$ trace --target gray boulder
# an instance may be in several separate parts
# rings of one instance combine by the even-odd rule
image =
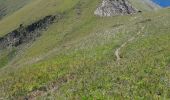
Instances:
[[[115,16],[119,15],[132,14],[138,12],[138,10],[136,8],[132,7],[132,5],[126,0],[103,0],[101,5],[98,7],[94,13],[95,15],[102,16]]]

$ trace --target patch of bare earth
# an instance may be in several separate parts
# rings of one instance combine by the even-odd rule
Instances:
[[[57,79],[57,80],[52,82],[46,86],[44,86],[27,94],[26,96],[22,97],[20,97],[20,99],[24,100],[22,99],[29,100],[36,100],[37,97],[40,97],[48,95],[49,93],[53,93],[55,91],[59,90],[60,88],[61,87],[68,82],[74,79],[75,79],[75,75],[76,74],[73,73],[69,74]]]

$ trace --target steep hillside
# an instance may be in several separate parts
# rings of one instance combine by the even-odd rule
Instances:
[[[143,10],[148,11],[157,10],[161,8],[160,6],[154,3],[150,0],[130,0],[133,5],[137,5],[137,8],[139,8]]]
[[[11,42],[17,44],[19,39],[20,45],[15,45],[10,42],[2,42],[7,44],[1,46],[0,51],[0,99],[17,99],[15,100],[30,99],[105,99],[166,99],[170,98],[169,93],[170,91],[169,84],[170,72],[169,74],[170,54],[170,48],[169,44],[170,36],[170,19],[170,9],[156,9],[160,8],[147,2],[143,3],[143,0],[129,0],[129,3],[135,8],[141,11],[140,13],[128,14],[122,16],[106,17],[100,17],[95,15],[94,13],[101,3],[99,0],[35,0],[0,21],[0,41],[6,41],[10,40],[7,36],[14,36]],[[45,22],[46,16],[55,16],[60,15],[60,19]],[[35,39],[29,38],[34,34],[39,34],[33,38]],[[30,26],[35,31],[28,31]],[[20,42],[20,40],[24,41],[28,39],[32,41]]]
[[[9,15],[13,13],[27,4],[32,0],[0,0],[0,20],[5,16]]]

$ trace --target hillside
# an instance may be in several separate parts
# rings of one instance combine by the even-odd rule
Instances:
[[[23,0],[17,0],[15,4],[4,0],[0,0],[8,5],[12,4],[17,5],[20,9],[16,7],[10,9],[11,12],[0,21],[0,93],[0,99],[12,99],[16,100],[29,99],[89,99],[141,99],[166,99],[170,98],[169,78],[170,78],[169,68],[170,62],[170,48],[169,44],[170,36],[170,13],[170,9],[166,8],[159,9],[160,7],[150,2],[141,0],[129,0],[129,3],[140,12],[136,12],[132,14],[117,15],[110,17],[101,17],[94,14],[95,10],[101,5],[101,0],[31,0],[27,3]]]
[[[0,19],[1,19],[5,16],[7,16],[11,14],[19,9],[21,9],[24,5],[28,4],[31,0],[11,0],[13,1],[9,0],[0,0]]]

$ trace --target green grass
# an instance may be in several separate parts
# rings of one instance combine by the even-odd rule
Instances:
[[[9,0],[0,0],[0,16],[2,21],[2,18],[12,15],[13,13],[19,9],[20,9],[27,4],[33,0],[11,0],[13,1]]]
[[[10,49],[12,50],[5,50],[1,51],[0,55],[1,53],[0,58],[0,68],[1,68],[7,65],[15,56],[16,50],[14,49]]]
[[[170,48],[169,44],[170,36],[170,28],[168,27],[170,24],[169,18],[170,18],[169,9],[164,9],[152,12],[145,12],[141,14],[101,18],[93,15],[93,13],[99,3],[97,0],[85,0],[87,1],[79,0],[49,0],[51,1],[42,0],[32,1],[32,2],[16,12],[12,15],[7,17],[0,22],[0,31],[1,35],[14,29],[21,23],[28,24],[44,16],[51,14],[64,13],[63,17],[60,21],[49,26],[48,30],[43,32],[43,35],[34,42],[16,49],[15,53],[8,62],[7,62],[5,53],[1,51],[0,60],[0,64],[4,67],[0,69],[0,97],[12,99],[18,99],[36,90],[41,90],[44,86],[49,87],[54,83],[60,87],[54,91],[44,91],[48,94],[37,96],[37,99],[48,99],[52,98],[61,99],[137,99],[166,99],[170,98],[169,94],[170,90],[169,85],[169,80]],[[117,63],[114,53],[117,48],[131,37],[136,36],[138,32],[144,25],[145,27],[144,31],[137,38],[121,49],[121,60]],[[76,10],[76,6],[80,6],[81,15],[77,15]],[[151,21],[143,23],[139,23],[147,19],[151,19]],[[136,1],[132,3],[137,6],[140,4]],[[68,80],[62,83],[61,79]],[[22,16],[26,14],[28,16]],[[1,56],[3,53],[5,56]]]
[[[0,62],[0,68],[4,67],[8,62],[8,59],[5,55],[5,57],[1,57]]]

